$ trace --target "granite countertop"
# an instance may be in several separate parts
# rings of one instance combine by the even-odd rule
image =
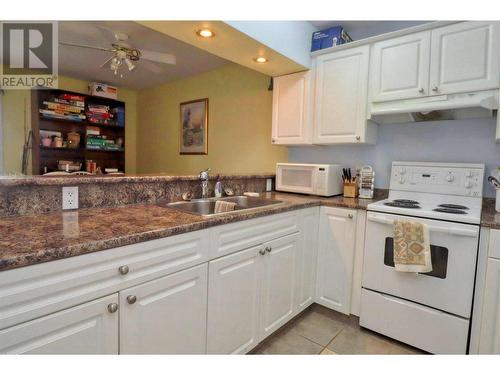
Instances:
[[[79,175],[57,176],[44,176],[40,175],[32,176],[0,176],[0,186],[10,187],[15,186],[40,186],[53,185],[84,184],[138,182],[167,182],[200,180],[198,175],[152,174],[125,174],[121,175]],[[276,174],[272,173],[236,174],[219,174],[212,172],[209,178],[211,180],[216,180],[218,174],[221,180],[250,179],[255,178],[274,178]]]
[[[257,209],[245,212],[238,212],[207,218],[192,214],[184,213],[162,205],[151,204],[133,205],[109,208],[96,208],[37,215],[0,218],[0,271],[36,264],[160,238],[229,223],[304,208],[322,205],[358,209],[365,209],[369,203],[386,198],[387,190],[378,190],[374,199],[346,198],[339,196],[329,198],[283,193],[265,193],[265,197],[284,201],[281,205]]]
[[[496,212],[495,207],[495,198],[483,198],[483,204],[481,216],[481,226],[484,227],[494,229],[500,229],[500,213]]]

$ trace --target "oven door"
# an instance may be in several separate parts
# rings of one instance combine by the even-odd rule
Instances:
[[[363,274],[363,287],[369,289],[412,301],[466,318],[470,318],[475,273],[479,231],[479,227],[474,225],[455,223],[380,213],[368,212],[367,219]],[[395,270],[393,260],[393,221],[404,219],[425,223],[429,227],[433,271],[426,274],[399,272]]]
[[[316,190],[315,188],[316,176],[316,167],[312,166],[296,165],[277,165],[277,186],[276,190],[283,191],[308,194],[315,194]]]

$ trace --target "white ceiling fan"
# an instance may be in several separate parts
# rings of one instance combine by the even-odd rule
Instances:
[[[91,49],[109,52],[112,54],[100,67],[101,68],[109,64],[109,68],[113,71],[115,75],[119,74],[122,78],[124,73],[120,73],[122,66],[125,66],[130,71],[134,70],[139,60],[143,66],[156,73],[162,72],[160,68],[150,62],[175,65],[176,63],[176,56],[172,54],[158,52],[135,48],[128,43],[129,35],[118,32],[114,34],[115,41],[111,42],[111,47],[107,48],[103,47],[60,41],[59,44],[66,46]]]

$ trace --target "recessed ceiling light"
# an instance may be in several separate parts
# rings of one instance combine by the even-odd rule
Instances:
[[[205,38],[211,38],[215,36],[215,34],[212,30],[208,29],[201,29],[196,32],[196,34],[199,36]]]
[[[261,56],[261,57],[254,58],[254,61],[258,63],[264,63],[268,62],[268,59],[264,57]]]

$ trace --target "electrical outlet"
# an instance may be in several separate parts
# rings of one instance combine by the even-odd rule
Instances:
[[[268,192],[272,191],[272,179],[268,178],[267,180],[266,178],[266,191]]]
[[[62,205],[63,210],[78,209],[78,187],[63,187],[62,190]]]

